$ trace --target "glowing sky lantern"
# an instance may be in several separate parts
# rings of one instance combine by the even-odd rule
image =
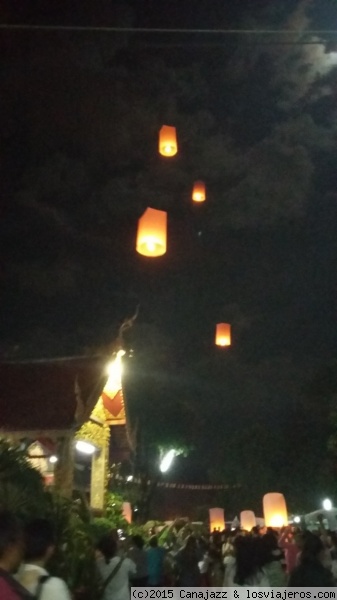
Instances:
[[[166,253],[167,241],[167,212],[150,208],[148,207],[138,222],[138,226],[136,248],[137,252],[145,256],[152,257],[156,257],[164,255]]]
[[[286,503],[283,494],[279,493],[269,493],[263,496],[263,506],[265,525],[267,527],[272,527],[279,528],[288,525],[288,519]]]
[[[216,337],[215,342],[217,346],[225,347],[231,345],[231,328],[230,324],[224,323],[219,323],[216,327]]]
[[[195,202],[204,202],[206,199],[206,187],[204,182],[202,181],[196,181],[193,186],[192,199]]]
[[[225,528],[225,520],[224,509],[222,508],[211,508],[209,510],[210,532],[212,533],[215,531],[223,531]]]
[[[257,526],[256,525],[256,519],[255,514],[253,511],[249,510],[245,510],[240,513],[240,520],[241,528],[246,531],[251,531],[253,527]]]
[[[159,153],[163,156],[167,157],[171,157],[177,154],[178,150],[176,131],[176,127],[165,125],[163,125],[159,133]]]

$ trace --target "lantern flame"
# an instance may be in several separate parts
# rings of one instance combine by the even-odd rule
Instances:
[[[196,202],[204,202],[206,199],[206,187],[204,182],[202,181],[197,181],[194,183],[192,195],[192,200]]]
[[[231,328],[230,324],[223,323],[219,323],[216,327],[216,344],[217,346],[226,347],[231,345]]]
[[[139,219],[137,237],[136,248],[137,252],[145,256],[152,257],[156,257],[164,255],[166,252],[167,224],[167,212],[150,208],[147,208],[143,216]]]
[[[159,133],[159,153],[166,157],[171,157],[177,154],[178,150],[176,132],[176,128],[172,126],[163,125]]]
[[[153,240],[149,239],[146,244],[146,246],[148,250],[151,254],[155,251],[156,247],[156,245],[155,240]]]

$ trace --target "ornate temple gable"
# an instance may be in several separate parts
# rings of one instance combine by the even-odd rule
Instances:
[[[105,418],[109,425],[126,425],[126,417],[124,400],[122,386],[122,358],[124,354],[124,350],[118,350],[112,360],[108,367],[108,379],[103,390],[100,400],[104,411]]]
[[[120,455],[125,455],[130,448],[126,413],[122,389],[122,359],[121,340],[119,339],[111,350],[112,359],[108,367],[109,360],[107,356],[14,363],[10,362],[0,363],[0,435],[16,443],[23,441],[32,452],[31,459],[49,476],[50,456],[54,454],[57,459],[53,473],[53,484],[63,495],[71,497],[73,488],[74,449],[80,450],[75,442],[80,440],[91,443],[96,449],[92,455],[91,474],[91,507],[102,511],[107,480],[109,457],[110,425],[115,432],[113,448]],[[49,441],[47,451],[41,440]]]
[[[106,381],[103,389],[93,409],[78,430],[76,434],[76,438],[90,442],[99,448],[102,448],[108,443],[110,435],[110,426],[119,425],[126,425],[126,419],[121,377],[122,367],[122,357],[124,353],[122,350],[117,350],[114,355],[110,363],[105,367],[106,377]],[[77,385],[77,411],[81,416],[86,412],[81,407],[81,393],[80,386]]]

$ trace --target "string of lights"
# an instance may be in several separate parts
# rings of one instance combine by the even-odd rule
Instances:
[[[161,488],[169,488],[177,490],[219,490],[240,489],[242,484],[191,484],[171,482],[159,481],[156,485]],[[143,480],[134,477],[128,482],[132,485],[138,485],[143,484]],[[125,478],[119,475],[110,478],[114,481],[119,481],[125,484]],[[151,484],[151,480],[147,480],[147,485]]]

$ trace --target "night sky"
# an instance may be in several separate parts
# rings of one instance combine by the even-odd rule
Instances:
[[[337,97],[337,36],[308,37],[319,44],[302,44],[307,39],[295,34],[280,36],[213,36],[174,34],[113,34],[1,31],[0,35],[3,96],[0,101],[2,202],[1,245],[1,353],[6,360],[78,355],[98,349],[114,340],[121,322],[141,305],[132,346],[143,351],[151,338],[152,367],[165,374],[167,397],[177,397],[180,384],[199,416],[205,411],[205,432],[197,424],[192,444],[202,455],[213,432],[218,448],[224,432],[262,422],[268,428],[288,429],[289,417],[305,387],[320,367],[334,361],[337,347],[337,194]],[[3,2],[0,12],[1,22],[177,28],[331,29],[337,21],[337,2],[269,2],[183,1],[177,1],[136,0],[118,4],[99,0],[57,3],[56,9],[43,2]],[[169,211],[168,254],[154,261],[137,255],[134,249],[137,221],[147,205]],[[165,121],[177,126],[180,152],[170,163],[157,155],[157,131]],[[224,352],[213,347],[215,323],[222,321],[232,323],[233,347]],[[194,179],[206,180],[208,195],[206,205],[192,206],[189,193]],[[211,412],[219,417],[217,426],[207,415]],[[229,477],[219,468],[214,477]]]

